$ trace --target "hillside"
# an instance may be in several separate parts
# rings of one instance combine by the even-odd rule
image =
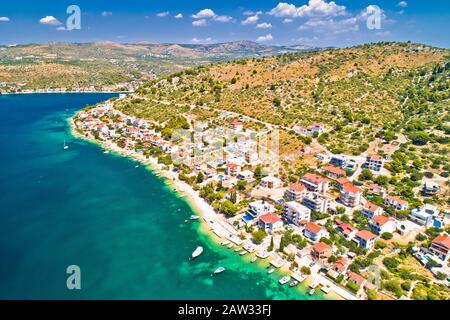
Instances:
[[[216,117],[220,111],[226,110],[249,116],[257,120],[277,126],[284,131],[281,149],[285,159],[291,159],[286,166],[288,173],[299,169],[292,165],[298,157],[298,149],[310,142],[295,133],[297,129],[319,121],[325,124],[326,131],[312,144],[326,147],[330,151],[337,154],[364,155],[370,151],[393,156],[394,160],[389,165],[392,172],[410,176],[416,174],[432,176],[440,175],[444,180],[450,172],[449,153],[449,93],[450,51],[412,43],[380,43],[341,49],[335,49],[297,54],[287,54],[275,57],[246,59],[197,68],[152,81],[141,87],[133,97],[117,103],[117,107],[127,113],[162,122],[183,111],[188,116],[204,120]]]
[[[5,89],[43,89],[55,87],[92,86],[110,86],[125,82],[149,80],[162,75],[209,63],[247,57],[275,55],[288,52],[299,52],[313,48],[305,47],[283,47],[267,46],[247,41],[202,45],[166,44],[150,43],[123,44],[111,42],[102,42],[83,44],[67,44],[61,43],[8,46],[0,46],[0,81]]]

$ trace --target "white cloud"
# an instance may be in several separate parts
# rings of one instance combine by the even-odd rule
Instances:
[[[267,14],[279,17],[289,17],[293,18],[302,17],[309,17],[338,16],[346,14],[346,7],[344,6],[337,5],[334,1],[328,2],[324,0],[309,0],[308,4],[300,7],[297,7],[293,4],[282,2],[278,3],[278,5]]]
[[[285,18],[282,22],[286,24],[294,22],[293,21],[293,19],[289,18]]]
[[[255,13],[254,12],[250,10],[247,10],[243,12],[243,15],[246,16],[254,15]]]
[[[179,19],[183,18],[183,15],[180,13],[178,13],[178,14],[174,16],[174,18]]]
[[[214,16],[213,19],[215,21],[226,23],[227,23],[233,20],[233,18],[229,16],[221,15],[223,16]]]
[[[165,17],[169,15],[169,12],[167,11],[163,12],[161,12],[156,14],[157,17]]]
[[[209,9],[205,9],[201,10],[197,13],[191,16],[193,17],[191,18],[198,19],[192,23],[195,26],[203,26],[207,25],[209,19],[210,20],[225,23],[231,22],[233,19],[232,17],[224,15],[217,15],[213,10]]]
[[[398,3],[398,6],[401,7],[405,8],[409,5],[408,4],[406,1],[402,1]]]
[[[252,15],[254,16],[250,16],[246,18],[246,19],[241,22],[242,25],[247,25],[256,24],[259,19],[259,15]]]
[[[201,20],[196,20],[192,22],[192,25],[196,27],[200,27],[207,26],[208,24],[207,20],[205,19],[199,19]]]
[[[41,24],[55,26],[59,26],[63,24],[53,16],[47,16],[42,18],[39,21]]]
[[[101,14],[101,16],[105,17],[112,16],[112,12],[110,11],[103,11]]]
[[[312,30],[313,32],[326,33],[338,34],[348,32],[354,32],[359,30],[358,20],[357,16],[345,19],[339,20],[334,20],[333,18],[323,19],[311,19],[307,21],[297,29],[302,30]]]
[[[10,21],[9,17],[0,17],[0,22],[9,22]]]
[[[60,26],[56,28],[56,30],[61,31],[68,31],[64,26]]]
[[[259,36],[256,40],[256,41],[261,42],[271,41],[273,40],[273,36],[270,34],[268,34],[264,36]]]
[[[202,39],[204,38],[197,38],[195,37],[191,39],[191,42],[196,43],[209,43],[215,40],[212,39],[214,38],[209,37]]]
[[[261,29],[270,29],[272,28],[272,24],[264,22],[259,24],[256,27],[256,28]]]
[[[216,15],[213,10],[209,9],[202,9],[204,10],[200,10],[197,14],[192,15],[193,18],[198,19],[211,18],[215,16],[217,16]]]

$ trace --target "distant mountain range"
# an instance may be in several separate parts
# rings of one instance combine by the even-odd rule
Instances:
[[[112,42],[78,43],[55,43],[0,46],[0,81],[3,85],[4,91],[12,91],[24,89],[44,89],[54,87],[112,86],[124,82],[148,80],[163,75],[200,65],[242,58],[270,56],[288,53],[295,53],[321,49],[304,45],[286,46],[271,46],[249,41],[230,42],[213,44],[196,44],[156,43],[144,42],[124,44]]]

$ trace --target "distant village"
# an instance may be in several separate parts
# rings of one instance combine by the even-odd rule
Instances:
[[[375,175],[385,172],[384,164],[390,158],[373,153],[363,157],[325,153],[315,155],[320,164],[295,182],[281,180],[274,170],[264,171],[276,159],[266,154],[261,158],[254,132],[245,129],[245,119],[222,113],[223,118],[230,117],[229,128],[236,136],[224,144],[225,128],[210,130],[207,122],[191,124],[188,131],[197,135],[194,141],[182,143],[183,139],[165,136],[161,126],[136,117],[128,116],[113,108],[113,103],[109,102],[79,112],[73,119],[74,129],[86,137],[143,159],[154,158],[159,169],[172,179],[185,182],[201,197],[214,208],[217,217],[209,217],[204,219],[225,246],[242,248],[239,254],[255,254],[255,259],[268,259],[272,268],[286,268],[293,284],[307,280],[312,291],[321,290],[326,293],[331,291],[345,299],[369,299],[379,292],[388,298],[410,299],[413,287],[402,289],[404,293],[399,297],[379,284],[376,270],[395,270],[393,254],[410,254],[424,272],[432,275],[427,281],[447,286],[450,276],[450,236],[444,231],[450,222],[450,211],[429,201],[418,207],[412,207],[402,198],[391,195],[384,186],[358,181],[359,173],[369,170]],[[326,125],[317,123],[307,127],[296,127],[295,132],[315,138],[327,130]],[[424,180],[419,192],[424,199],[430,199],[441,191],[438,183]],[[371,261],[370,265],[362,265],[362,256]],[[349,177],[348,171],[355,172]],[[196,154],[191,149],[200,150]]]

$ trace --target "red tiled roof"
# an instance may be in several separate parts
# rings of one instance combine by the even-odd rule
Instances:
[[[313,250],[317,252],[321,252],[332,248],[327,244],[322,242],[319,242],[317,243],[313,246]]]
[[[226,165],[228,166],[226,167],[230,168],[234,168],[234,169],[238,167],[238,165],[234,163],[230,163]]]
[[[369,156],[369,159],[372,161],[379,161],[380,159],[379,155],[377,154],[373,154]]]
[[[367,241],[371,239],[376,238],[376,234],[375,236],[372,232],[365,230],[361,230],[355,235],[358,237],[363,239]]]
[[[349,224],[345,223],[341,224],[339,226],[342,230],[343,233],[348,234],[354,231],[358,230],[358,229]]]
[[[352,271],[348,271],[348,275],[351,280],[360,286],[362,285],[365,280],[362,276],[359,275]]]
[[[352,182],[348,179],[344,177],[336,179],[336,182],[341,185],[344,185],[348,183],[350,183]]]
[[[436,237],[432,242],[438,244],[443,245],[448,248],[450,249],[450,237],[441,235],[441,236]]]
[[[281,220],[278,216],[272,213],[268,213],[263,215],[259,218],[265,223],[268,224],[273,224]]]
[[[347,183],[343,185],[342,188],[344,192],[353,193],[360,193],[361,191],[361,189],[356,186],[350,183]]]
[[[305,228],[311,232],[317,234],[322,228],[318,225],[314,223],[310,222],[306,225],[306,227]]]
[[[386,200],[394,202],[401,204],[407,204],[407,201],[406,201],[394,196],[388,196],[384,199]]]
[[[311,183],[318,184],[329,181],[328,180],[328,179],[312,173],[308,173],[304,175],[302,179],[303,179]]]
[[[379,224],[377,225],[382,226],[388,222],[393,220],[392,218],[380,215],[376,216],[375,215],[372,219],[373,222]]]
[[[333,173],[331,174],[340,175],[345,175],[345,171],[341,169],[334,166],[329,165],[322,168],[323,171]]]
[[[365,203],[365,208],[366,208],[372,212],[374,212],[378,209],[380,208],[380,207],[376,205],[369,201],[367,201],[366,205]]]
[[[295,192],[301,192],[305,190],[306,189],[304,185],[300,183],[294,183],[289,186],[289,190],[291,190]]]

